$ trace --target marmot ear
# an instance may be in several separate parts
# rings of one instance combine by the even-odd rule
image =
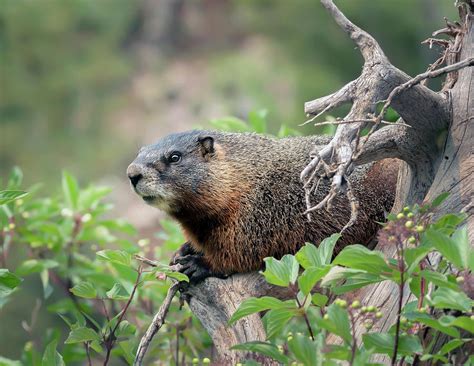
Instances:
[[[209,136],[204,136],[206,137],[199,137],[199,139],[198,140],[201,147],[202,152],[203,156],[208,155],[206,154],[211,154],[215,151],[214,146],[214,141],[213,137]]]

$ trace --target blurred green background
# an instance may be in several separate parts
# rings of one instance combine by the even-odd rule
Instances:
[[[117,214],[124,216],[146,233],[157,229],[157,213],[142,204],[129,190],[124,171],[140,146],[153,141],[166,134],[199,126],[206,127],[210,119],[230,115],[245,119],[250,111],[265,108],[269,111],[270,131],[277,132],[282,122],[306,134],[316,132],[311,125],[301,128],[296,126],[305,120],[303,102],[331,92],[359,75],[362,60],[354,45],[338,28],[316,0],[77,0],[0,0],[0,175],[3,181],[13,166],[18,165],[24,170],[26,185],[42,181],[47,190],[56,191],[62,169],[68,169],[84,183],[91,181],[104,183],[113,187],[113,198]],[[348,0],[337,2],[347,16],[374,36],[395,65],[412,75],[421,72],[438,57],[438,51],[419,44],[435,30],[444,26],[443,16],[456,19],[453,0]],[[13,340],[27,337],[18,325],[7,335],[6,314],[0,313],[0,353],[15,358],[20,351]],[[19,306],[9,309],[8,318],[17,318],[34,306],[25,292]],[[46,324],[50,320],[43,318],[39,321]]]

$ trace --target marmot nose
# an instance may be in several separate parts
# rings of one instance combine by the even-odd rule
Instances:
[[[140,167],[136,164],[131,163],[127,169],[127,174],[133,187],[135,187],[143,176],[141,173],[141,171]]]

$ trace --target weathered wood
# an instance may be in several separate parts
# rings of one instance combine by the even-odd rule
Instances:
[[[473,67],[459,70],[457,79],[449,76],[451,89],[439,94],[421,85],[414,85],[393,98],[392,106],[411,128],[394,125],[375,131],[368,140],[363,152],[351,163],[360,164],[389,157],[394,157],[404,160],[398,182],[397,197],[393,211],[399,211],[404,205],[431,200],[443,192],[451,192],[450,196],[438,210],[438,214],[463,211],[468,215],[467,225],[470,241],[474,244],[474,208],[472,202],[474,186],[473,126],[474,110],[474,86]],[[233,345],[254,340],[265,340],[265,333],[259,316],[254,315],[241,320],[230,328],[226,322],[243,300],[251,296],[260,297],[269,294],[275,296],[275,289],[267,284],[258,273],[236,275],[224,280],[211,278],[199,285],[189,289],[191,310],[200,320],[213,339],[221,364],[231,364],[254,355],[228,350]],[[361,76],[330,96],[320,98],[306,104],[306,111],[314,116],[345,103],[352,102],[353,106],[346,119],[364,119],[368,113],[374,113],[376,102],[386,99],[394,88],[411,79],[390,63],[375,40],[369,35],[349,22],[330,0],[322,0],[323,4],[343,30],[349,34],[362,52],[365,62]],[[361,289],[351,297],[357,296],[363,302],[380,307],[385,316],[373,328],[377,331],[387,331],[394,322],[397,313],[398,287],[387,281]],[[358,134],[363,123],[339,124],[335,137],[326,149],[321,152],[319,158],[334,164],[345,164],[352,159]],[[462,17],[465,22],[464,34],[459,34],[456,41],[461,47],[461,52],[455,57],[448,57],[449,64],[474,56],[474,3],[470,0]],[[381,251],[389,258],[394,257],[395,247],[379,245],[375,248]],[[403,302],[409,301],[412,297],[407,289]],[[360,336],[365,330],[361,325],[355,332]],[[374,361],[387,362],[387,358],[380,356]],[[265,365],[269,360],[262,359]],[[349,174],[345,170],[340,174]],[[329,342],[338,342],[335,338]]]
[[[260,273],[250,273],[248,274],[237,274],[226,279],[208,278],[202,283],[192,287],[186,293],[189,298],[189,305],[191,310],[199,319],[212,338],[217,352],[217,360],[213,360],[214,364],[233,365],[241,360],[253,359],[264,365],[272,365],[276,363],[262,356],[246,352],[230,350],[232,346],[242,343],[253,341],[265,341],[265,331],[260,316],[256,314],[246,317],[238,321],[232,326],[228,326],[228,320],[242,302],[249,297],[261,297],[269,294],[279,297],[286,297],[284,292],[268,284]]]

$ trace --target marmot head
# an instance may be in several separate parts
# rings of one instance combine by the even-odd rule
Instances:
[[[213,177],[209,172],[209,164],[212,164],[216,154],[216,146],[211,132],[201,131],[190,131],[166,136],[154,144],[141,148],[135,160],[128,166],[127,173],[134,191],[147,203],[163,210],[170,214],[176,214],[184,208],[192,208],[203,192],[209,192],[209,186]]]

